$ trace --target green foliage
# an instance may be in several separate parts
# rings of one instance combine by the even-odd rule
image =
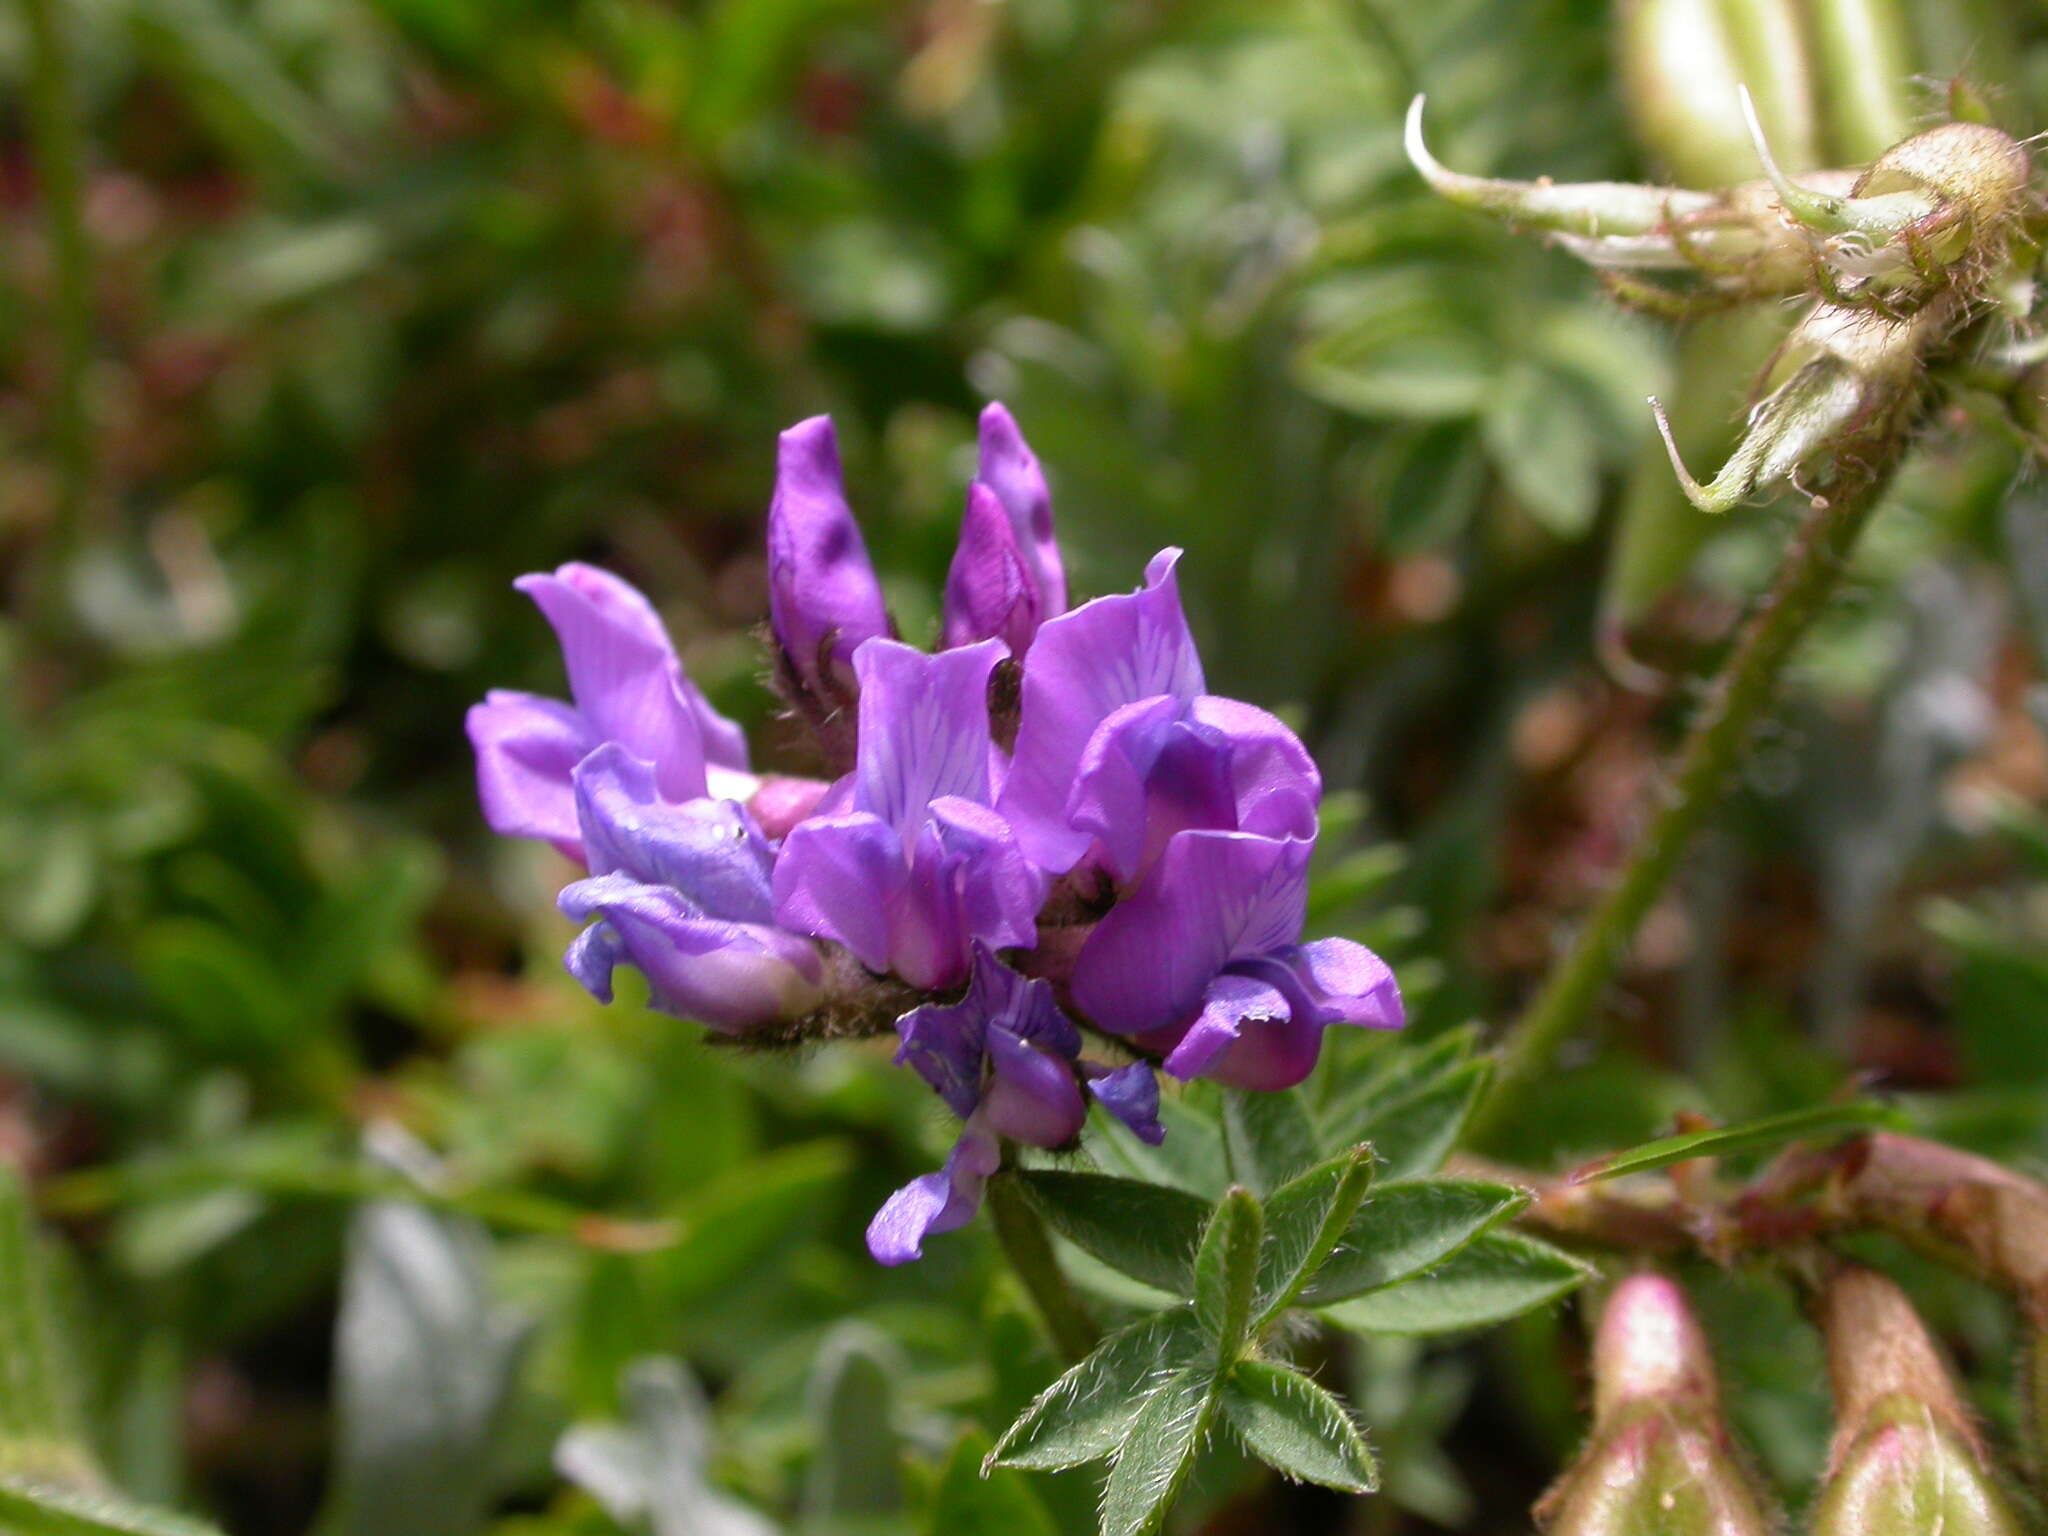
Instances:
[[[1699,672],[1783,550],[1778,514],[1745,509],[1709,531],[1642,470],[1646,392],[1679,390],[1681,446],[1702,464],[1730,437],[1773,339],[1729,316],[1669,343],[1549,252],[1430,199],[1399,157],[1399,110],[1421,88],[1447,160],[1500,175],[1639,176],[1654,149],[1615,82],[1614,8],[1521,0],[856,5],[848,0],[46,0],[71,66],[57,101],[80,144],[82,255],[66,256],[33,105],[50,82],[15,11],[0,17],[10,216],[0,228],[0,555],[0,1166],[0,1494],[0,1528],[193,1535],[192,1508],[241,1530],[572,1536],[1084,1529],[1111,1457],[1110,1528],[1144,1530],[1178,1487],[1193,1525],[1234,1500],[1280,1525],[1270,1467],[1457,1528],[1508,1528],[1570,1431],[1573,1352],[1544,1310],[1586,1267],[1520,1232],[1526,1194],[1445,1162],[1492,1070],[1467,1019],[1504,1019],[1632,826],[1625,806],[1692,685],[1638,704],[1610,692],[1586,659],[1603,602],[1657,667]],[[852,494],[909,640],[932,634],[977,408],[1007,399],[1049,467],[1076,595],[1128,588],[1144,556],[1175,542],[1212,687],[1284,712],[1326,772],[1310,929],[1366,940],[1395,962],[1413,1023],[1399,1040],[1334,1030],[1317,1076],[1283,1096],[1169,1085],[1157,1149],[1096,1116],[1077,1149],[1015,1171],[1105,1340],[1065,1374],[981,1224],[937,1241],[914,1271],[871,1267],[859,1231],[889,1189],[936,1164],[952,1128],[882,1047],[763,1059],[630,1004],[600,1014],[561,976],[556,856],[486,840],[459,718],[487,686],[561,690],[553,644],[510,578],[574,558],[614,564],[655,594],[695,677],[762,742],[766,767],[810,772],[759,680],[760,532],[777,429],[821,409],[840,422]],[[2022,1165],[2047,1153],[2041,942],[2046,849],[2020,656],[2042,654],[2042,498],[2005,494],[2024,452],[1981,393],[1924,448],[1858,560],[1851,599],[1803,658],[1787,723],[1753,743],[1747,794],[1639,957],[1613,1015],[1629,1044],[1552,1079],[1513,1149],[1544,1171],[1631,1146],[1625,1168],[1743,1148],[1658,1140],[1681,1108],[1772,1139],[1854,1128],[1800,1113],[1867,1071],[1930,1132]],[[1788,1491],[1810,1484],[1827,1425],[1811,1341],[1788,1292],[1742,1273],[1715,1302],[1736,1424]],[[2009,129],[2040,128],[2048,30],[2012,0],[1924,0],[1895,29],[1930,80],[1965,68]],[[2011,1327],[1983,1296],[1927,1286],[1995,1438],[2016,1436]],[[363,1155],[364,1126],[398,1126],[433,1158],[396,1167]],[[66,386],[66,293],[85,298],[82,368]]]
[[[1102,1531],[1151,1531],[1189,1476],[1204,1429],[1221,1414],[1250,1454],[1288,1476],[1358,1493],[1378,1487],[1378,1466],[1344,1403],[1282,1358],[1300,1332],[1289,1309],[1300,1306],[1341,1328],[1365,1334],[1436,1334],[1481,1328],[1555,1301],[1588,1278],[1588,1267],[1535,1239],[1493,1230],[1520,1210],[1528,1197],[1508,1186],[1430,1176],[1458,1135],[1471,1095],[1437,1090],[1444,1081],[1459,1082],[1474,1042],[1461,1034],[1403,1064],[1390,1063],[1345,1098],[1342,1116],[1314,1115],[1305,1094],[1220,1093],[1212,1117],[1190,1097],[1180,1129],[1221,1142],[1224,1163],[1266,1181],[1282,1176],[1263,1201],[1243,1184],[1231,1184],[1209,1204],[1168,1186],[1100,1174],[1042,1171],[1015,1174],[1055,1232],[1116,1272],[1185,1300],[1115,1332],[1030,1404],[993,1446],[989,1465],[1059,1470],[1108,1457]],[[1419,1172],[1403,1181],[1377,1185],[1374,1144],[1343,1145],[1329,1127],[1380,1124],[1382,1113]]]

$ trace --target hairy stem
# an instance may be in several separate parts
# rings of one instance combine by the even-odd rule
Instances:
[[[50,628],[61,601],[60,587],[69,556],[79,536],[92,471],[84,386],[91,345],[90,253],[83,218],[83,149],[59,0],[23,0],[31,53],[29,109],[39,199],[44,214],[54,285],[52,310],[57,342],[57,368],[51,404],[58,496],[30,593],[30,610],[39,628]]]
[[[998,1175],[987,1185],[987,1200],[1000,1246],[1010,1266],[1031,1297],[1060,1355],[1074,1363],[1088,1355],[1100,1339],[1095,1323],[1061,1269],[1042,1221],[1010,1177]]]
[[[1807,513],[1773,588],[1748,623],[1713,684],[1626,867],[1588,917],[1508,1037],[1491,1091],[1467,1131],[1470,1145],[1487,1146],[1513,1120],[1566,1041],[1582,1027],[1623,958],[1643,917],[1667,884],[1684,850],[1720,801],[1736,771],[1753,728],[1773,698],[1787,663],[1841,578],[1849,554],[1892,476],[1903,444],[1903,433],[1863,446],[1864,454],[1843,453],[1844,471]]]

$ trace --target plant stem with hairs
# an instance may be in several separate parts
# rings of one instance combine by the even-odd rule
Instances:
[[[31,53],[29,110],[39,197],[44,216],[54,285],[52,309],[58,350],[50,409],[57,470],[56,502],[28,598],[34,626],[46,631],[55,625],[64,573],[80,536],[92,469],[84,383],[92,345],[90,255],[83,217],[83,149],[59,0],[23,0]]]
[[[1751,732],[1774,697],[1787,664],[1837,587],[1851,552],[1902,456],[1906,436],[1899,434],[1861,464],[1855,464],[1809,509],[1773,588],[1749,622],[1716,678],[1625,869],[1595,907],[1508,1037],[1492,1090],[1475,1115],[1468,1135],[1472,1145],[1487,1145],[1512,1121],[1563,1045],[1582,1027],[1619,965],[1640,923],[1667,884],[1681,855],[1722,799],[1747,747]]]
[[[1084,1303],[1074,1292],[1060,1266],[1043,1222],[1011,1178],[1000,1174],[987,1185],[987,1198],[999,1244],[1009,1265],[1030,1296],[1062,1358],[1075,1363],[1089,1354],[1099,1340],[1099,1332]]]

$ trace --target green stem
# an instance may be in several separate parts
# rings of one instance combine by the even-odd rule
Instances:
[[[1060,1266],[1043,1223],[1010,1176],[998,1175],[987,1185],[987,1200],[1000,1245],[1010,1266],[1031,1297],[1060,1354],[1070,1361],[1079,1361],[1094,1350],[1100,1335],[1085,1305],[1074,1292]]]
[[[1771,592],[1749,622],[1718,676],[1684,743],[1668,787],[1619,879],[1600,900],[1507,1039],[1492,1090],[1467,1129],[1469,1145],[1492,1144],[1546,1073],[1560,1048],[1583,1024],[1616,970],[1645,914],[1666,886],[1682,853],[1720,801],[1797,645],[1823,610],[1898,460],[1896,444],[1884,444],[1869,455],[1866,468],[1845,474],[1807,514]]]
[[[39,198],[44,216],[54,281],[53,314],[57,345],[57,371],[50,404],[57,473],[57,499],[31,590],[31,610],[41,628],[49,628],[61,603],[61,584],[79,535],[89,490],[91,463],[85,383],[91,352],[91,257],[83,217],[83,144],[58,0],[22,0],[32,57],[28,102]]]

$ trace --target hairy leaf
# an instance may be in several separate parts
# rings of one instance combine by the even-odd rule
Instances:
[[[1317,1166],[1276,1191],[1265,1208],[1267,1239],[1259,1280],[1258,1321],[1263,1321],[1289,1304],[1334,1251],[1367,1194],[1375,1171],[1371,1149],[1361,1146]]]
[[[1223,1096],[1223,1126],[1226,1150],[1234,1179],[1263,1198],[1315,1162],[1319,1153],[1315,1127],[1300,1093],[1294,1090],[1269,1093],[1226,1090]]]
[[[1178,1295],[1188,1295],[1192,1260],[1210,1212],[1207,1203],[1183,1191],[1090,1173],[1038,1170],[1015,1175],[1024,1191],[1054,1231],[1118,1271]]]
[[[1257,1200],[1246,1190],[1238,1186],[1227,1193],[1217,1207],[1200,1244],[1193,1273],[1196,1320],[1213,1341],[1217,1361],[1226,1363],[1236,1358],[1249,1325],[1264,1233],[1263,1215]]]
[[[1146,1395],[1157,1387],[1165,1376],[1190,1364],[1200,1354],[1202,1338],[1191,1307],[1183,1306],[1140,1321],[1116,1333],[1042,1392],[1000,1437],[984,1465],[1055,1470],[1074,1466],[1109,1455],[1121,1444]]]
[[[1456,1332],[1489,1326],[1558,1299],[1590,1277],[1590,1268],[1554,1248],[1516,1233],[1485,1233],[1434,1269],[1399,1283],[1326,1308],[1323,1314],[1343,1326],[1362,1332],[1422,1335]]]
[[[1306,1287],[1301,1300],[1308,1305],[1324,1305],[1397,1283],[1445,1259],[1528,1203],[1526,1194],[1509,1186],[1478,1181],[1425,1179],[1378,1185],[1353,1217],[1334,1250]]]
[[[1212,1411],[1211,1379],[1205,1371],[1185,1370],[1170,1377],[1148,1397],[1131,1423],[1103,1492],[1101,1536],[1144,1536],[1157,1529],[1190,1471],[1196,1449]]]
[[[1263,1361],[1240,1361],[1225,1379],[1220,1397],[1228,1422],[1251,1453],[1289,1477],[1353,1493],[1372,1492],[1378,1485],[1376,1461],[1344,1404],[1307,1377],[1291,1368]]]

